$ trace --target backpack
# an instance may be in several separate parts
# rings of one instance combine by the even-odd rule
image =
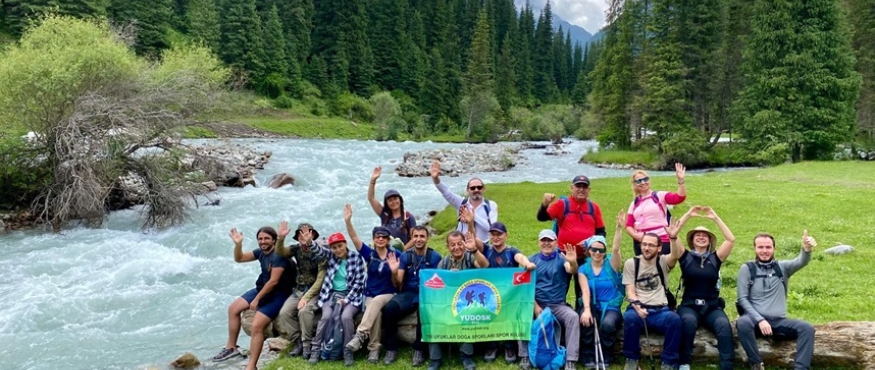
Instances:
[[[323,334],[321,350],[321,358],[324,360],[340,360],[342,357],[344,345],[344,333],[342,323],[342,317],[343,305],[339,304],[335,304],[331,317],[326,324],[325,331]]]
[[[533,366],[537,369],[552,370],[562,369],[565,364],[565,360],[566,348],[559,345],[562,327],[548,306],[541,313],[532,323],[531,336],[528,346],[529,357]]]
[[[765,278],[772,275],[757,275],[757,269],[755,261],[749,261],[744,264],[749,268],[750,280],[748,285],[748,294],[750,294],[750,290],[753,286],[756,278]],[[788,293],[788,281],[783,275],[782,271],[778,262],[776,261],[773,268],[774,270],[774,275],[781,279],[783,285],[785,289],[785,299]],[[745,312],[738,299],[736,302],[736,307],[739,316],[745,315]]]
[[[366,262],[366,267],[365,265],[366,271],[370,266],[371,264],[374,260],[374,256],[377,255],[377,259],[380,263],[384,263],[384,261],[379,259],[379,257],[377,254],[376,250],[374,248],[371,253],[369,258]],[[391,246],[388,247],[387,257],[387,259],[390,254],[395,254],[399,251],[397,249]],[[378,270],[382,271],[382,265]]]
[[[669,290],[666,285],[665,279],[663,275],[663,271],[659,262],[660,256],[661,255],[657,254],[656,259],[656,265],[658,276],[662,286],[663,286],[665,295],[666,295],[668,306],[673,311],[677,309],[677,301],[675,296]],[[634,266],[634,274],[636,281],[638,281],[638,277],[640,262],[640,256],[636,256],[634,259],[635,268]]]
[[[405,235],[409,227],[409,223],[413,216],[407,211],[405,211],[404,218],[402,222],[400,230],[405,231]],[[389,213],[383,212],[380,215],[381,226],[386,226],[391,219],[391,210]]]
[[[610,265],[611,258],[606,258],[602,270],[600,277],[596,277],[592,268],[591,262],[587,261],[579,271],[585,275],[589,284],[593,306],[600,309],[602,313],[601,316],[602,321],[607,310],[610,307],[620,308],[625,297],[625,288],[622,283],[621,277]],[[609,301],[600,303],[596,301],[595,286],[595,281],[609,279],[613,284],[617,294],[614,298]]]
[[[653,202],[657,203],[662,211],[666,218],[666,222],[670,225],[671,221],[671,213],[667,206],[662,202],[658,196],[657,191],[652,191],[649,198],[653,200]],[[634,210],[639,204],[642,199],[636,196],[633,200],[633,204],[632,208],[634,212]]]
[[[485,197],[481,200],[483,200],[483,205],[485,209],[487,216],[487,222],[491,225],[492,223],[490,219],[489,220],[490,208],[490,201],[486,198]],[[468,203],[469,199],[468,197],[464,197],[462,201],[460,207],[464,206]]]
[[[423,262],[426,266],[419,266],[418,269],[427,268],[435,268],[438,266],[430,266],[429,257],[438,253],[429,247],[427,247],[425,255],[423,256],[424,260]],[[414,265],[414,247],[403,252],[406,266],[409,268]],[[438,254],[439,258],[441,256]],[[418,271],[416,273],[418,276]]]
[[[567,215],[571,213],[570,206],[570,202],[568,198],[564,196],[562,196],[558,199],[563,202],[564,206],[563,215],[559,218],[553,220],[552,230],[559,236],[559,230]],[[584,214],[589,215],[594,218],[594,207],[591,201],[587,198],[587,210]]]
[[[675,293],[675,297],[681,297],[681,292],[682,288],[685,292],[685,280],[683,275],[683,271],[687,270],[695,261],[690,256],[690,252],[685,252],[681,260],[677,260],[680,265],[681,275],[678,282],[678,286]],[[718,274],[718,284],[715,288],[719,294],[721,281],[720,272],[720,267],[722,264],[717,256],[715,252],[712,251],[706,258],[717,268]]]
[[[513,261],[513,257],[515,257],[510,254],[509,247],[505,244],[505,248],[501,254],[503,261]],[[485,256],[487,260],[487,261],[491,263],[493,255],[495,254],[494,248],[490,243],[490,245]]]

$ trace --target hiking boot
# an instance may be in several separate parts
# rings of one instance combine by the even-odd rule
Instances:
[[[531,370],[532,366],[528,356],[523,356],[521,357],[520,358],[519,369],[522,370]]]
[[[391,351],[391,350],[386,352],[383,362],[384,364],[389,365],[395,362],[397,358],[397,351]]]
[[[576,365],[574,361],[567,361],[565,364],[564,370],[576,370]]]
[[[691,370],[691,368],[689,364],[683,364],[678,367],[678,370]]]
[[[424,352],[419,350],[415,350],[413,354],[412,362],[412,366],[414,367],[418,367],[423,365],[425,361],[425,357]]]
[[[303,351],[303,344],[300,340],[296,340],[298,341],[295,341],[295,344],[291,351],[287,354],[287,357],[292,357],[301,356]]]
[[[354,365],[354,352],[351,348],[345,347],[343,351],[344,365],[348,367],[350,367]]]
[[[380,352],[379,350],[373,350],[369,352],[368,358],[368,362],[372,364],[376,364],[379,362]]]
[[[752,364],[750,368],[752,369],[750,370],[764,370],[764,365],[763,363],[760,363],[756,364]]]
[[[364,333],[360,332],[356,332],[356,333],[346,346],[348,348],[352,349],[353,351],[354,352],[359,350],[366,339]]]
[[[440,360],[430,360],[427,370],[439,370],[442,364],[442,361]]]
[[[492,362],[496,359],[498,350],[497,348],[493,349],[488,349],[485,354],[483,358],[487,363],[491,363]]]
[[[464,370],[475,370],[476,367],[470,355],[468,355],[462,354],[462,362]]]
[[[312,350],[308,361],[310,365],[315,365],[318,363],[320,355],[320,351],[318,350]]]
[[[212,359],[213,362],[221,362],[240,355],[240,353],[238,350],[239,346],[234,348],[224,348],[215,356]]]
[[[509,348],[505,348],[504,353],[504,358],[506,363],[509,364],[515,363],[517,360],[517,355],[516,350]]]
[[[302,358],[302,359],[307,360],[310,358],[311,352],[311,347],[308,345],[303,345]]]
[[[674,366],[666,363],[664,362],[662,362],[660,368],[660,370],[674,370]]]
[[[630,359],[626,359],[624,370],[638,370],[638,365],[639,361],[638,360]]]

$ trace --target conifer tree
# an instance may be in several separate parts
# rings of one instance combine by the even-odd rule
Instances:
[[[5,0],[0,3],[0,30],[4,30],[16,36],[20,35],[23,29],[28,26],[30,18],[49,12],[81,18],[91,17],[98,18],[106,16],[110,0]]]
[[[533,86],[534,80],[533,53],[533,43],[535,30],[535,26],[533,12],[531,5],[527,2],[525,6],[521,11],[515,39],[516,46],[515,61],[517,81],[517,92],[522,102],[526,105],[533,98],[534,90]]]
[[[169,47],[167,32],[169,31],[173,5],[172,0],[157,0],[151,1],[129,0],[112,0],[109,9],[110,17],[117,22],[132,22],[136,29],[136,38],[135,49],[138,54],[157,56],[162,49]]]
[[[509,111],[510,107],[517,101],[516,92],[516,85],[515,64],[512,33],[507,33],[502,43],[501,52],[498,58],[495,76],[495,88],[497,100],[505,112]]]
[[[632,12],[628,11],[617,16],[608,18],[615,20],[606,27],[603,43],[603,47],[593,72],[590,75],[592,86],[592,112],[598,117],[603,124],[598,133],[598,140],[602,146],[613,145],[622,149],[627,149],[631,147],[629,109],[635,75],[632,69],[634,61],[632,43],[635,34],[634,21],[631,16]]]
[[[202,42],[216,53],[219,49],[220,29],[219,16],[216,4],[216,0],[190,0],[187,5],[185,16],[187,23],[188,32],[193,38]]]
[[[856,103],[858,129],[863,139],[871,142],[875,141],[875,46],[875,8],[869,0],[848,0],[849,18],[853,31],[853,46],[856,56],[856,71],[861,74],[863,79],[860,96]]]
[[[264,67],[263,73],[264,77],[260,84],[262,88],[263,93],[275,98],[282,94],[285,89],[287,81],[286,79],[288,70],[288,60],[285,53],[287,48],[286,42],[276,6],[271,6],[265,13],[263,32],[264,49],[263,53],[264,57],[263,61]]]
[[[537,99],[543,103],[549,103],[554,101],[558,93],[554,73],[554,64],[552,18],[552,13],[549,1],[539,16],[534,38],[534,54],[533,58],[534,76],[534,94]]]
[[[225,62],[234,67],[245,72],[249,75],[251,83],[257,83],[264,75],[264,44],[262,38],[262,25],[256,9],[255,0],[224,0],[220,20],[221,35],[220,40],[220,56]]]
[[[488,15],[485,9],[481,9],[473,36],[467,70],[465,76],[465,94],[461,104],[463,108],[467,125],[466,137],[469,141],[476,132],[482,138],[491,138],[494,133],[492,115],[498,104],[494,94],[494,82],[491,67],[490,52],[491,48]]]

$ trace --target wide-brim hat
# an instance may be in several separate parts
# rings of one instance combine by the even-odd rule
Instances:
[[[699,232],[703,232],[708,234],[710,241],[709,246],[709,250],[714,248],[716,240],[716,235],[703,226],[699,226],[688,232],[686,237],[687,245],[689,248],[693,249],[693,240],[695,233]]]
[[[319,234],[316,230],[311,224],[307,223],[301,223],[301,225],[300,223],[295,231],[294,238],[296,240],[297,240],[301,231],[302,228],[306,226],[308,228],[312,231],[314,240],[319,238]]]

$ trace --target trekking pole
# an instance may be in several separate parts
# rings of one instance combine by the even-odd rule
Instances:
[[[599,328],[597,320],[594,316],[593,318],[594,324],[595,352],[596,370],[602,369],[603,370],[607,370],[606,367],[603,350],[601,346],[599,334]]]
[[[646,317],[641,320],[644,322],[645,334],[649,349],[649,356],[650,360],[651,370],[655,370],[656,369],[653,356],[653,348],[652,343],[650,340],[647,322],[646,321]]]

